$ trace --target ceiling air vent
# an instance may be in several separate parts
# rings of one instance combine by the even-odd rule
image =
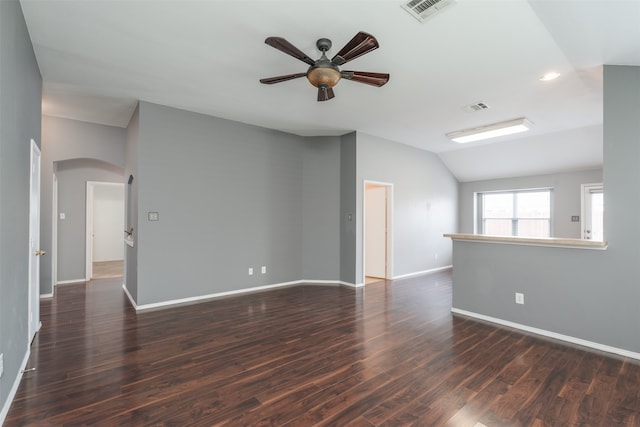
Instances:
[[[476,102],[478,103],[471,104],[463,107],[464,110],[468,112],[474,112],[488,109],[490,108],[486,103],[482,102]]]
[[[438,12],[445,7],[453,3],[456,0],[411,0],[401,5],[404,9],[417,19],[422,22],[432,15]]]

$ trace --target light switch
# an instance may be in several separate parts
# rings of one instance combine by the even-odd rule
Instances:
[[[157,212],[148,212],[148,221],[159,221],[159,213]]]
[[[60,220],[64,220],[66,217],[65,213],[59,213],[59,218]]]

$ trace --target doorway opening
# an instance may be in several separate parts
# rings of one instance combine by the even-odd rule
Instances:
[[[124,245],[123,234],[125,229],[124,184],[119,183],[87,181],[86,211],[86,276],[88,280],[115,277],[122,277],[124,273]]]
[[[392,236],[393,192],[393,184],[373,181],[364,181],[363,214],[363,275],[365,284],[377,281],[393,278],[392,265],[393,255]]]

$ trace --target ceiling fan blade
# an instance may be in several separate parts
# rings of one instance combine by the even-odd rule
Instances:
[[[285,39],[280,37],[268,37],[265,41],[266,44],[275,48],[279,50],[284,53],[289,55],[310,65],[314,65],[315,61],[309,57],[303,52],[294,46],[289,42]]]
[[[272,84],[286,81],[306,76],[306,73],[297,73],[293,74],[285,75],[273,77],[260,79],[260,83],[267,84]]]
[[[317,101],[326,101],[331,99],[335,97],[333,90],[333,89],[327,86],[322,86],[318,87],[318,94]]]
[[[360,32],[350,40],[332,59],[332,63],[338,66],[348,62],[373,50],[377,49],[380,46],[374,36],[364,32]]]
[[[341,78],[362,83],[368,84],[374,86],[381,87],[389,81],[390,75],[386,73],[360,72],[362,71],[341,71]]]

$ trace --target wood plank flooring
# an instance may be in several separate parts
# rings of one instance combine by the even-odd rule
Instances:
[[[101,279],[110,278],[123,277],[124,273],[124,263],[123,259],[118,261],[111,261],[93,262],[92,267],[92,273],[93,279]]]
[[[34,343],[28,366],[38,370],[25,374],[6,421],[6,426],[102,425],[107,426],[167,425],[176,426],[472,426],[640,426],[640,363],[495,326],[451,314],[451,275],[447,272],[402,280],[371,283],[363,290],[317,285],[289,287],[168,309],[137,313],[130,307],[121,288],[121,278],[59,287],[54,298],[42,302],[41,313],[43,326]]]

